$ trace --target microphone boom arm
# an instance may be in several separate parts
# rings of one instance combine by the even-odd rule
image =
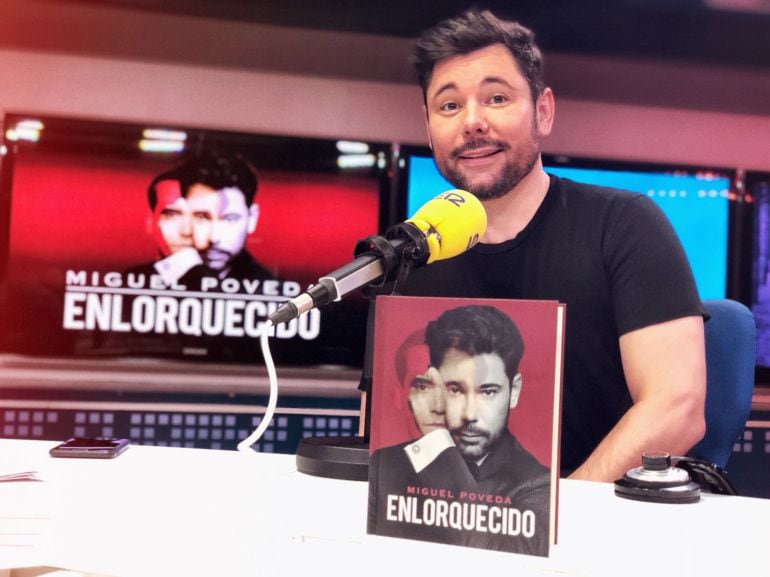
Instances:
[[[387,230],[386,237],[375,235],[358,242],[354,252],[356,257],[353,261],[319,279],[319,282],[297,297],[287,302],[269,317],[274,325],[291,320],[312,309],[324,306],[334,301],[339,301],[344,296],[361,287],[370,288],[374,294],[387,291],[375,289],[404,280],[411,269],[426,263],[429,255],[428,245],[422,232],[415,226],[409,223],[402,223]],[[394,270],[397,272],[396,279],[392,278]]]
[[[486,214],[480,201],[470,193],[459,190],[452,190],[441,194],[426,203],[409,220],[390,228],[383,236],[371,236],[357,244],[354,261],[319,279],[318,283],[300,295],[288,301],[268,317],[274,325],[289,321],[312,309],[339,300],[351,291],[363,287],[365,295],[371,298],[379,294],[391,294],[400,282],[404,281],[412,269],[440,260],[456,256],[474,246],[484,234],[487,222]]]

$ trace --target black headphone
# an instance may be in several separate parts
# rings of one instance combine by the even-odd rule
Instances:
[[[642,454],[642,466],[629,470],[622,478],[615,481],[615,494],[620,497],[642,501],[666,503],[694,503],[700,499],[701,491],[719,494],[738,495],[724,470],[716,465],[700,460],[688,457],[674,457],[664,452],[647,452]],[[671,465],[674,460],[675,466]]]

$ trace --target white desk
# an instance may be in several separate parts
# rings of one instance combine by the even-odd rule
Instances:
[[[424,573],[454,575],[481,570],[490,574],[625,576],[675,575],[699,577],[717,575],[749,577],[770,575],[770,500],[705,495],[699,504],[667,505],[636,502],[615,498],[612,484],[565,481],[561,483],[559,543],[546,559],[365,535],[367,484],[318,478],[297,473],[293,456],[134,446],[114,460],[52,459],[47,453],[53,442],[0,440],[0,474],[36,469],[42,482],[0,483],[0,571],[27,566],[50,566],[119,577],[306,575],[396,575],[403,577]]]

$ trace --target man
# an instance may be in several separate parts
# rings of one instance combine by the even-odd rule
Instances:
[[[135,275],[144,274],[147,285],[151,284],[147,277],[159,274],[166,286],[171,286],[188,271],[202,262],[193,246],[193,236],[192,217],[186,200],[182,195],[181,183],[173,170],[162,173],[152,180],[147,192],[147,198],[151,213],[147,218],[146,227],[147,232],[155,241],[159,258],[153,262],[133,267],[127,271]]]
[[[408,427],[411,438],[416,438],[438,429],[446,429],[445,410],[445,391],[435,368],[429,366],[428,350],[424,340],[424,329],[413,333],[403,341],[396,351],[394,359],[397,379],[401,386],[392,388],[395,395],[395,405],[403,410],[405,400],[408,407],[409,420]]]
[[[206,275],[215,276],[219,279],[232,278],[240,280],[260,280],[274,277],[271,273],[257,262],[245,248],[247,237],[256,230],[259,214],[259,206],[253,201],[257,191],[257,175],[251,164],[239,155],[223,155],[211,150],[187,159],[176,168],[182,185],[182,193],[187,203],[192,219],[192,243],[202,259]]]
[[[446,311],[426,328],[425,339],[429,349],[431,366],[436,367],[445,388],[445,405],[447,429],[455,446],[476,481],[476,488],[480,493],[510,498],[513,508],[534,513],[536,533],[532,538],[512,541],[496,535],[471,534],[471,544],[504,550],[523,551],[542,555],[547,552],[550,484],[550,470],[519,444],[508,428],[510,413],[517,405],[523,381],[518,369],[524,350],[522,337],[514,322],[499,309],[489,306],[465,306]]]
[[[165,173],[153,180],[148,190],[148,201],[152,212],[152,216],[148,223],[148,231],[155,240],[161,257],[166,257],[172,254],[193,246],[192,237],[192,223],[187,201],[182,196],[181,186],[178,180],[174,179],[172,174]]]
[[[662,450],[683,455],[703,436],[705,391],[704,314],[686,258],[671,225],[648,198],[630,193],[579,184],[544,173],[539,142],[550,134],[554,118],[554,95],[542,79],[542,58],[531,31],[514,22],[501,21],[489,12],[469,11],[424,33],[417,44],[414,63],[423,92],[428,135],[438,169],[454,185],[478,195],[488,214],[488,227],[481,243],[454,259],[438,262],[414,272],[400,290],[401,294],[418,295],[559,300],[567,304],[562,439],[562,472],[572,471],[572,478],[612,481],[637,464],[643,450]]]
[[[426,427],[421,438],[413,442],[384,448],[374,452],[370,464],[370,532],[502,550],[543,555],[547,553],[550,485],[550,471],[523,448],[508,430],[509,413],[517,404],[523,380],[517,369],[525,348],[519,330],[508,316],[492,306],[464,306],[444,312],[438,319],[428,324],[424,339],[428,346],[431,366],[427,372],[412,381],[412,388],[421,381],[435,387],[434,414],[444,411],[446,427]],[[523,513],[527,512],[535,519],[535,534],[527,537],[472,530],[460,532],[452,528],[395,523],[387,519],[387,494],[402,495],[408,486],[442,489],[454,497],[470,493],[490,495]]]
[[[446,393],[440,376],[436,368],[429,366],[429,354],[425,341],[425,330],[412,332],[396,349],[393,359],[398,385],[391,387],[393,395],[393,406],[408,416],[406,427],[410,441],[382,449],[376,453],[389,453],[399,460],[406,456],[404,448],[409,446],[416,439],[420,439],[438,429],[446,433],[445,405]],[[396,479],[400,485],[402,479]]]
[[[442,528],[387,522],[387,495],[405,495],[408,486],[430,486],[452,489],[457,493],[462,489],[475,488],[475,481],[457,451],[444,450],[453,444],[446,431],[445,410],[445,390],[435,367],[429,367],[429,355],[424,340],[424,330],[410,334],[395,351],[394,361],[398,383],[392,387],[394,406],[402,411],[407,403],[409,418],[407,428],[410,437],[409,441],[376,449],[371,455],[369,465],[369,500],[368,533],[456,544],[462,543],[464,538],[458,531]],[[422,448],[434,445],[434,436],[439,436],[438,445],[424,464],[417,459]],[[425,463],[433,466],[425,469]]]

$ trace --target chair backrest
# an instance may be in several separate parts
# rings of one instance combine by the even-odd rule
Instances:
[[[728,299],[706,300],[703,303],[711,318],[705,323],[707,375],[707,387],[705,413],[706,431],[704,438],[693,448],[692,454],[696,457],[725,468],[735,444],[742,436],[750,411],[754,385],[756,353],[756,325],[752,312],[743,304]]]

